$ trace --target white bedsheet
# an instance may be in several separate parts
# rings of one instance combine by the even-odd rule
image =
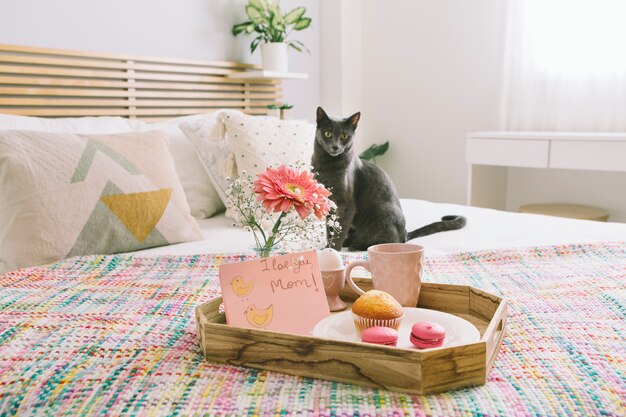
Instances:
[[[407,229],[412,230],[433,222],[448,214],[458,214],[467,217],[467,225],[461,230],[440,233],[412,240],[412,242],[425,246],[425,256],[429,256],[487,249],[524,247],[528,246],[591,242],[607,240],[616,241],[626,241],[626,223],[608,223],[568,219],[529,214],[515,213],[451,204],[434,203],[422,200],[404,199],[401,201],[407,222]],[[248,252],[253,246],[254,241],[251,234],[240,228],[232,227],[232,221],[222,214],[211,218],[200,220],[199,224],[203,232],[204,240],[155,248],[132,253],[144,255],[190,255],[212,253]],[[0,273],[7,272],[0,263]]]
[[[425,256],[471,251],[475,250],[600,241],[605,240],[622,241],[626,240],[626,223],[607,223],[567,219],[538,215],[506,212],[494,210],[450,204],[433,203],[428,201],[403,199],[401,203],[407,220],[407,228],[411,230],[433,222],[448,214],[464,215],[467,219],[467,226],[461,230],[440,233],[412,240],[412,242],[425,246]],[[206,240],[157,248],[141,251],[142,254],[170,254],[174,255],[249,251],[254,242],[250,232],[231,226],[232,222],[222,214],[199,222]]]

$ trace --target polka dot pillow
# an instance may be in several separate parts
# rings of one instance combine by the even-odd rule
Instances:
[[[183,124],[181,128],[196,147],[221,197],[225,200],[225,192],[228,185],[226,177],[238,175],[244,170],[253,175],[263,171],[268,166],[302,163],[309,166],[313,152],[315,125],[303,120],[283,120],[273,117],[246,115],[236,110],[224,110],[218,114],[218,120],[225,129],[225,135],[218,137],[219,127],[203,128],[200,121]]]
[[[255,174],[264,170],[267,166],[284,164],[303,163],[310,165],[313,149],[313,144],[315,133],[315,126],[307,121],[297,120],[281,120],[274,117],[252,116],[233,111],[223,111],[221,115],[221,119],[225,126],[235,159],[238,173],[244,170],[250,173]]]

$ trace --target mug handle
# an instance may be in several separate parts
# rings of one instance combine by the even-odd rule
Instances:
[[[350,287],[359,295],[366,293],[355,284],[351,276],[351,272],[353,268],[360,266],[368,270],[369,266],[368,261],[356,260],[358,261],[351,262],[347,268],[345,273],[346,279]]]

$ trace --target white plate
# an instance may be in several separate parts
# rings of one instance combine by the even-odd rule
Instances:
[[[439,324],[445,328],[446,334],[442,347],[446,347],[477,342],[480,340],[480,334],[477,328],[466,320],[451,314],[429,309],[404,307],[405,315],[401,323],[398,333],[398,340],[397,347],[409,349],[416,349],[409,339],[412,326],[415,322],[427,321]],[[313,336],[344,341],[361,342],[354,325],[351,310],[332,315],[318,322],[313,330]]]

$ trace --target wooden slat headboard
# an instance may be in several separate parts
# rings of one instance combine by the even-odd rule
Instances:
[[[274,80],[239,80],[226,78],[228,74],[256,68],[252,65],[233,62],[220,62],[121,55],[29,47],[0,44],[0,113],[52,117],[93,116],[120,116],[145,120],[155,120],[183,115],[202,113],[221,108],[238,109],[250,114],[267,114],[267,105],[276,104],[281,95],[281,82]]]

